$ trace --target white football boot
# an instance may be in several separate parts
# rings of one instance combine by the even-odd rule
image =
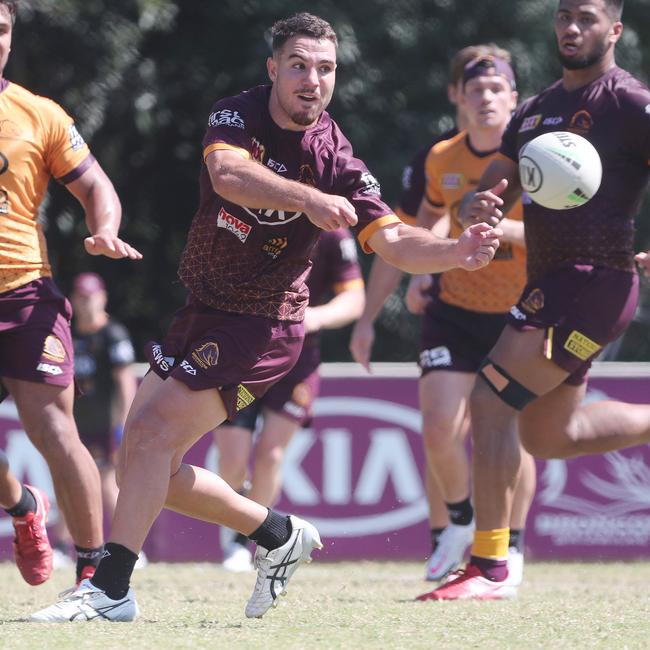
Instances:
[[[508,550],[507,564],[508,572],[508,576],[506,580],[507,584],[513,587],[519,587],[522,583],[523,579],[524,561],[524,554],[514,547],[510,547]]]
[[[132,589],[130,589],[124,598],[114,600],[108,597],[104,591],[94,586],[89,580],[85,578],[79,585],[60,594],[61,600],[51,606],[32,614],[29,618],[30,621],[45,622],[107,621],[114,622],[122,622],[133,621],[140,613]]]
[[[429,581],[438,581],[443,579],[449,574],[460,566],[463,561],[466,551],[473,541],[475,527],[474,520],[469,525],[463,525],[449,524],[442,532],[438,538],[437,546],[426,564],[425,579]]]
[[[269,608],[277,606],[278,597],[285,594],[287,583],[301,562],[311,562],[311,552],[315,549],[321,549],[322,545],[318,531],[312,524],[295,516],[291,515],[292,532],[287,542],[276,549],[270,551],[258,545],[254,559],[254,564],[258,571],[256,583],[252,594],[245,608],[245,615],[249,618],[260,618],[267,612]]]

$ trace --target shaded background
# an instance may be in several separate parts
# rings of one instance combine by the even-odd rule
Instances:
[[[109,283],[110,312],[129,327],[141,359],[142,343],[163,333],[174,310],[181,304],[185,293],[176,276],[177,263],[198,198],[197,178],[201,160],[201,140],[213,101],[266,81],[265,59],[270,50],[264,32],[277,19],[304,9],[328,19],[338,32],[340,43],[337,89],[329,111],[382,184],[384,198],[391,204],[398,200],[402,168],[420,145],[452,124],[453,113],[446,99],[447,68],[451,54],[469,44],[492,41],[512,51],[522,99],[542,89],[561,74],[551,25],[556,0],[486,0],[470,5],[459,0],[358,0],[348,6],[325,0],[312,0],[308,4],[279,0],[38,0],[23,0],[5,77],[60,102],[76,119],[79,128],[115,185],[124,206],[122,236],[145,254],[142,262],[114,262],[85,255],[82,242],[86,230],[79,204],[63,189],[52,183],[42,214],[57,283],[67,292],[74,274],[88,269],[101,273]],[[374,357],[381,360],[410,360],[416,357],[417,319],[407,313],[399,296],[390,298],[378,323],[378,338]],[[616,61],[647,82],[650,69],[650,0],[628,1],[624,16],[625,30]],[[324,360],[347,360],[348,330],[329,333],[324,340]],[[638,220],[638,248],[650,245],[650,224],[648,218]],[[367,272],[373,258],[364,255],[362,261]]]

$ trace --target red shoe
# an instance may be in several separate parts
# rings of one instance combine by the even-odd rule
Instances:
[[[461,570],[452,574],[447,582],[430,592],[424,593],[415,599],[419,601],[480,600],[497,600],[515,598],[517,594],[517,588],[506,583],[508,581],[497,582],[486,579],[479,568],[469,563],[465,570]]]
[[[50,576],[53,569],[53,555],[46,529],[46,525],[49,509],[49,502],[45,493],[36,488],[26,485],[25,487],[32,493],[36,502],[36,512],[29,512],[25,516],[12,518],[15,531],[13,546],[15,561],[22,576],[27,583],[34,586],[44,583]]]

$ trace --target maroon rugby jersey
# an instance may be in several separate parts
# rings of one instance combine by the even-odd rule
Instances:
[[[270,209],[249,209],[228,201],[214,192],[205,163],[200,172],[200,205],[192,223],[179,268],[179,275],[189,290],[202,302],[221,310],[291,321],[302,321],[308,298],[306,281],[309,271],[311,250],[321,232],[302,212],[287,212]],[[311,185],[326,193],[343,195],[354,205],[359,221],[355,230],[362,246],[379,227],[400,221],[381,200],[379,185],[362,161],[354,158],[351,145],[334,122],[325,111],[314,127],[300,132],[281,129],[271,118],[268,108],[270,86],[260,86],[235,96],[218,101],[213,108],[203,142],[204,158],[215,149],[231,149],[266,166],[282,177]]]
[[[633,270],[634,219],[639,210],[650,172],[650,90],[629,73],[615,66],[595,81],[579,89],[566,91],[560,80],[518,107],[503,137],[501,153],[516,162],[522,146],[540,134],[551,131],[571,131],[583,136],[591,142],[599,153],[603,164],[603,176],[600,189],[592,199],[582,206],[568,210],[551,210],[535,204],[524,194],[524,211],[529,281],[558,268],[576,264],[600,266],[622,270]]]
[[[336,294],[348,288],[363,286],[362,272],[358,261],[355,241],[347,229],[340,229],[333,231],[323,231],[318,239],[311,256],[313,267],[307,282],[309,290],[309,306],[318,306],[326,303],[332,294]],[[320,340],[319,332],[315,332],[306,336],[304,345],[318,345]]]
[[[411,225],[415,225],[418,210],[425,191],[426,183],[425,161],[432,147],[439,142],[449,139],[458,134],[458,128],[453,128],[436,137],[430,142],[416,151],[409,163],[403,170],[402,177],[402,191],[396,212],[402,221]]]

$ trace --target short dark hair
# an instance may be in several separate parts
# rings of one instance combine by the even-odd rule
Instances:
[[[615,21],[619,21],[621,19],[623,10],[624,0],[604,0],[606,9],[611,18]]]
[[[19,0],[0,0],[0,5],[4,5],[8,9],[11,19],[13,25],[16,19],[17,5]]]
[[[337,47],[338,43],[336,34],[330,24],[322,18],[308,13],[302,12],[285,19],[275,22],[271,29],[272,45],[272,49],[274,53],[281,49],[289,38],[301,35],[320,40],[324,39],[329,40]]]
[[[449,83],[455,86],[462,80],[465,67],[468,63],[480,57],[491,56],[501,59],[511,64],[511,56],[509,52],[493,43],[487,43],[468,46],[458,51],[452,58],[450,62],[449,75]]]

